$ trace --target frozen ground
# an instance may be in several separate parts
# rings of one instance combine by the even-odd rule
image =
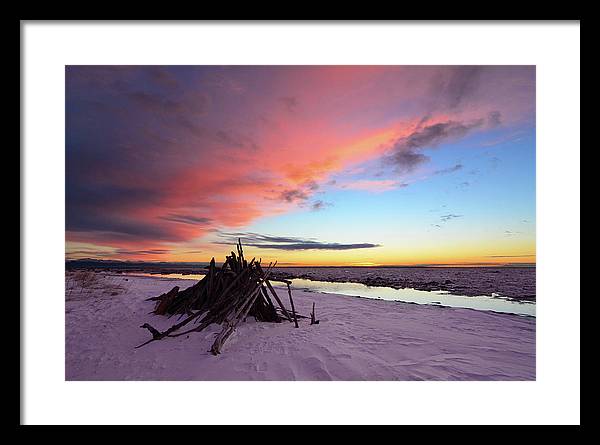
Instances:
[[[513,266],[511,267],[281,267],[275,269],[274,278],[298,278],[316,281],[361,283],[368,286],[381,287],[389,287],[399,289],[408,288],[427,291],[442,290],[454,295],[469,296],[498,296],[523,301],[536,301],[536,268],[532,266]],[[110,273],[138,273],[187,275],[204,273],[206,267],[198,263],[131,263],[98,261],[92,262],[83,260],[68,263],[67,268],[73,270],[95,270]]]
[[[359,267],[286,267],[277,269],[274,278],[301,278],[313,280],[336,282],[351,282],[360,283],[370,286],[385,286],[395,288],[410,288],[429,291],[438,290],[446,291],[456,295],[474,296],[495,294],[505,297],[520,300],[535,301],[536,291],[535,285],[536,273],[535,267]]]
[[[297,312],[307,315],[314,301],[320,324],[311,326],[308,320],[301,319],[297,330],[291,323],[258,323],[249,318],[226,343],[222,354],[216,357],[207,352],[219,327],[214,325],[202,332],[154,342],[137,350],[133,348],[149,338],[149,332],[139,327],[146,321],[161,330],[171,326],[176,319],[152,315],[153,303],[143,300],[169,290],[175,285],[185,288],[195,282],[190,280],[124,276],[80,271],[66,273],[66,340],[65,375],[68,380],[535,380],[535,318],[464,309],[420,305],[300,291],[293,293]],[[282,288],[277,291],[284,296]]]

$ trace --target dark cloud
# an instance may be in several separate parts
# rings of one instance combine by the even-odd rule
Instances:
[[[440,216],[440,222],[438,223],[433,223],[430,225],[436,228],[442,228],[443,225],[451,220],[458,218],[460,218],[464,215],[452,214],[446,214]]]
[[[106,251],[95,249],[81,249],[69,251],[66,256],[72,258],[76,256],[80,256],[84,255],[90,258],[100,258],[120,256],[132,256],[130,255],[139,256],[139,255],[146,256],[164,255],[172,253],[171,251],[166,249],[126,249],[120,248],[113,251]]]
[[[476,66],[458,66],[451,67],[441,72],[439,76],[434,77],[432,85],[432,95],[437,98],[442,108],[454,109],[458,108],[470,99],[474,97],[480,85],[480,81],[483,71],[482,67]]]
[[[161,190],[136,187],[112,186],[95,182],[91,180],[86,182],[85,178],[79,179],[76,174],[67,175],[65,224],[68,232],[91,232],[102,234],[98,237],[106,237],[110,235],[119,240],[129,239],[133,240],[152,239],[175,241],[177,237],[163,225],[150,221],[139,220],[130,216],[132,209],[136,209],[140,202],[156,204],[160,203],[163,198]],[[66,169],[69,170],[69,162]]]
[[[290,203],[296,203],[301,206],[305,205],[307,200],[319,189],[320,185],[315,181],[309,179],[300,184],[295,188],[291,189],[287,189],[280,192],[276,192],[275,196],[275,200],[276,199]]]
[[[421,118],[416,127],[418,129],[422,128],[426,122],[430,120],[432,116],[429,113],[427,114]]]
[[[184,228],[167,222],[208,223],[204,219],[196,220],[178,212],[162,217],[141,217],[147,209],[154,208],[159,215],[162,208],[166,208],[173,193],[173,181],[183,172],[214,154],[205,148],[215,144],[213,126],[204,121],[210,103],[209,96],[201,89],[181,88],[190,70],[177,67],[148,66],[138,67],[68,66],[66,70],[66,230],[83,236],[82,232],[90,232],[91,237],[105,242],[111,237],[118,242],[148,240],[181,241]],[[193,72],[202,75],[202,66]]]
[[[386,159],[393,164],[400,173],[405,173],[410,172],[420,165],[429,161],[429,157],[421,153],[421,149],[434,148],[443,143],[456,140],[465,136],[470,132],[484,125],[485,120],[481,118],[470,122],[464,122],[450,121],[419,127],[408,136],[398,139],[394,144],[392,148],[392,152]]]
[[[310,181],[307,181],[302,185],[306,188],[311,191],[315,191],[319,188],[319,184],[317,183],[313,180],[308,180]]]
[[[92,232],[96,234],[97,239],[122,240],[140,241],[144,240],[169,241],[179,241],[183,240],[174,231],[170,230],[168,226],[163,226],[126,216],[104,213],[92,209],[85,213],[76,214],[71,212],[67,220],[67,226],[66,230],[69,232]]]
[[[464,215],[451,214],[448,214],[440,216],[440,218],[442,222],[446,222],[452,219],[458,218],[463,216]]]
[[[388,159],[395,165],[397,170],[401,173],[407,173],[412,171],[420,165],[429,161],[429,157],[420,153],[416,153],[414,150],[399,149],[392,154]]]
[[[197,217],[192,215],[172,214],[167,215],[160,218],[169,221],[177,222],[186,224],[197,225],[205,225],[211,223],[211,219],[203,217]]]
[[[292,189],[290,190],[286,190],[281,192],[279,196],[280,199],[287,202],[294,202],[303,201],[308,199],[309,195],[300,189]]]
[[[350,244],[329,243],[305,242],[290,244],[270,244],[255,245],[255,247],[266,249],[289,250],[347,250],[380,247],[380,245],[368,243]]]
[[[323,200],[318,200],[311,204],[311,210],[314,211],[319,211],[325,209],[325,208],[333,205],[332,203],[321,201]]]
[[[464,167],[463,166],[462,164],[455,164],[457,165],[443,169],[437,170],[433,173],[436,175],[440,175],[452,173],[460,170]]]
[[[78,250],[73,250],[66,253],[67,258],[75,258],[76,256],[80,256],[84,255],[91,258],[106,257],[110,257],[114,256],[114,252],[109,252],[101,251],[93,249],[82,249]]]
[[[78,213],[93,208],[104,212],[108,209],[114,210],[118,213],[123,212],[135,207],[136,203],[143,201],[158,205],[164,197],[164,192],[160,190],[139,186],[121,186],[97,183],[90,179],[87,183],[83,183],[83,178],[80,180],[75,173],[66,178],[67,227],[68,226],[70,217],[76,218]],[[67,170],[70,166],[68,162]]]
[[[281,237],[251,233],[225,233],[221,233],[222,241],[216,242],[219,244],[229,244],[236,243],[239,237],[244,245],[265,249],[272,249],[293,251],[294,250],[347,250],[380,247],[380,244],[364,243],[349,244],[337,243],[330,243],[320,242],[313,239],[307,239],[292,237]]]
[[[401,141],[401,146],[410,149],[417,149],[434,147],[448,140],[455,140],[464,136],[470,131],[476,128],[481,127],[484,122],[483,118],[467,123],[462,122],[450,121],[430,125],[416,131]]]
[[[116,253],[120,255],[161,255],[168,254],[171,252],[170,250],[162,249],[135,250],[123,249],[117,249]]]
[[[290,237],[283,237],[267,235],[264,235],[252,232],[220,232],[219,236],[227,240],[221,243],[226,244],[237,243],[238,238],[242,238],[242,241],[254,243],[268,242],[281,243],[290,243],[297,242],[300,238]]]

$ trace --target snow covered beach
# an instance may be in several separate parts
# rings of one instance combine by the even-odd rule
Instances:
[[[311,326],[307,320],[301,319],[297,330],[291,323],[258,323],[249,318],[228,342],[222,354],[216,357],[208,352],[214,336],[220,329],[216,326],[178,338],[168,338],[137,349],[133,348],[148,339],[148,331],[139,328],[145,321],[160,329],[170,326],[175,320],[150,314],[154,303],[143,300],[170,290],[175,284],[183,288],[194,284],[195,280],[188,280],[89,273],[75,277],[76,272],[68,272],[66,278],[66,308],[65,317],[66,339],[65,376],[68,380],[535,380],[535,318],[466,309],[404,303],[294,290],[294,300],[298,312],[307,316],[314,301],[320,324]],[[283,296],[284,289],[276,289]]]

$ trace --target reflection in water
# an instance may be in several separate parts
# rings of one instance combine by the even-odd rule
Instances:
[[[303,279],[292,279],[292,287],[298,290],[336,294],[391,301],[398,301],[422,304],[437,305],[507,313],[523,315],[535,316],[536,306],[535,302],[515,301],[500,297],[480,296],[465,296],[451,295],[444,291],[425,291],[408,288],[402,289],[396,289],[388,287],[372,287],[359,283],[341,283],[321,281],[314,281]],[[195,280],[201,279],[204,275],[200,274],[156,274],[131,272],[126,275],[149,276],[159,278],[169,278]],[[283,282],[272,280],[273,284],[277,286],[286,286]]]
[[[444,291],[425,291],[408,288],[396,289],[389,287],[372,287],[359,283],[342,283],[319,281],[314,281],[303,279],[292,279],[292,286],[298,289],[305,289],[310,291],[337,294],[392,301],[399,301],[423,304],[433,304],[445,306],[483,310],[534,316],[536,311],[536,304],[532,302],[515,301],[500,297],[480,296],[464,296],[452,295]]]

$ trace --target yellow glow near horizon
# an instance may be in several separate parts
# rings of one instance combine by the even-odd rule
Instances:
[[[454,240],[441,244],[434,241],[415,243],[415,245],[394,245],[360,249],[342,250],[291,250],[267,249],[245,246],[244,251],[247,258],[262,258],[263,262],[277,261],[280,266],[340,266],[447,265],[451,266],[474,265],[530,264],[536,262],[535,239],[468,240]],[[199,253],[186,253],[186,249],[174,250],[170,253],[161,255],[139,255],[123,256],[113,249],[88,243],[74,243],[68,242],[66,248],[66,259],[77,259],[90,258],[110,260],[156,261],[179,262],[209,262],[213,256],[219,262],[232,250],[233,246],[209,244],[204,245]]]

